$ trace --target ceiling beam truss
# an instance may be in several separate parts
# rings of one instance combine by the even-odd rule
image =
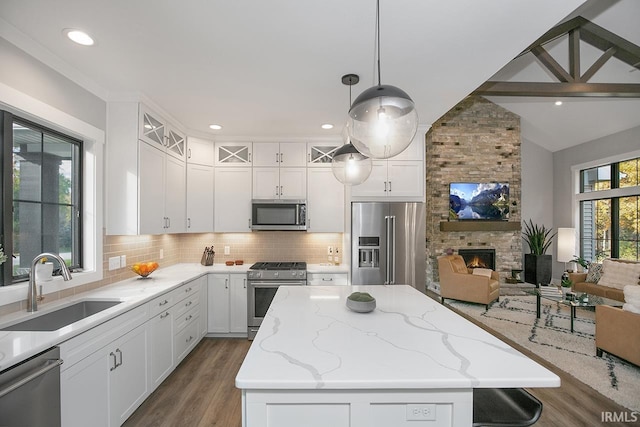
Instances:
[[[522,52],[519,56],[532,53],[536,58],[558,81],[557,83],[541,82],[511,82],[489,81],[479,87],[473,94],[488,96],[522,96],[545,97],[601,97],[624,98],[640,98],[640,84],[618,83],[589,83],[590,79],[613,57],[629,65],[635,69],[640,70],[640,47],[581,17],[577,17],[553,28]],[[564,36],[568,38],[569,69],[565,70],[544,47],[545,44]],[[580,40],[604,52],[582,75],[580,67]]]

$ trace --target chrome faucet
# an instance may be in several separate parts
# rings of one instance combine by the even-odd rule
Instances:
[[[64,260],[57,254],[46,252],[38,255],[33,259],[30,270],[27,303],[27,312],[33,312],[37,311],[37,293],[35,271],[37,263],[44,258],[52,258],[57,260],[60,265],[62,277],[66,281],[72,279],[71,274]]]

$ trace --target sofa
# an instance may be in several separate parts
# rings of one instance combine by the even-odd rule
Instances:
[[[569,278],[572,283],[572,290],[575,292],[583,292],[623,302],[625,301],[623,290],[624,286],[633,284],[638,285],[639,283],[640,262],[615,259],[605,259],[602,264],[591,263],[588,273],[570,273]]]
[[[597,305],[595,311],[595,344],[597,356],[601,357],[604,351],[640,366],[640,262],[612,259],[605,259],[602,264],[591,264],[588,273],[573,273],[568,276],[572,282],[573,292],[584,292],[619,301],[622,308],[606,305]]]
[[[461,255],[445,255],[438,257],[438,265],[439,273],[441,302],[444,303],[445,298],[484,304],[488,310],[490,303],[499,299],[500,287],[499,278],[499,274],[495,271],[483,269],[468,269],[465,262]]]

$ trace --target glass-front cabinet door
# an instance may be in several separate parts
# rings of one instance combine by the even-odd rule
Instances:
[[[140,123],[139,138],[148,144],[165,147],[166,125],[164,122],[159,116],[145,108],[143,105],[140,105]]]
[[[333,156],[336,150],[343,145],[339,143],[309,143],[307,149],[308,153],[307,158],[307,165],[311,167],[330,167]]]
[[[172,128],[169,128],[167,134],[167,139],[166,152],[171,155],[178,158],[183,159],[185,158],[186,150],[186,137],[182,134]]]
[[[215,166],[251,166],[252,160],[252,142],[221,142],[215,144]]]

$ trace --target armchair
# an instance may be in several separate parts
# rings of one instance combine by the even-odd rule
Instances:
[[[489,304],[496,300],[499,300],[500,286],[498,273],[493,270],[490,277],[472,274],[473,269],[468,269],[461,255],[445,255],[438,257],[438,261],[440,284],[441,301],[443,304],[445,298],[485,304],[488,310]]]
[[[603,305],[596,306],[595,337],[596,352],[597,356],[602,356],[603,351],[613,354],[634,364],[640,366],[640,314],[638,314],[615,307]]]

